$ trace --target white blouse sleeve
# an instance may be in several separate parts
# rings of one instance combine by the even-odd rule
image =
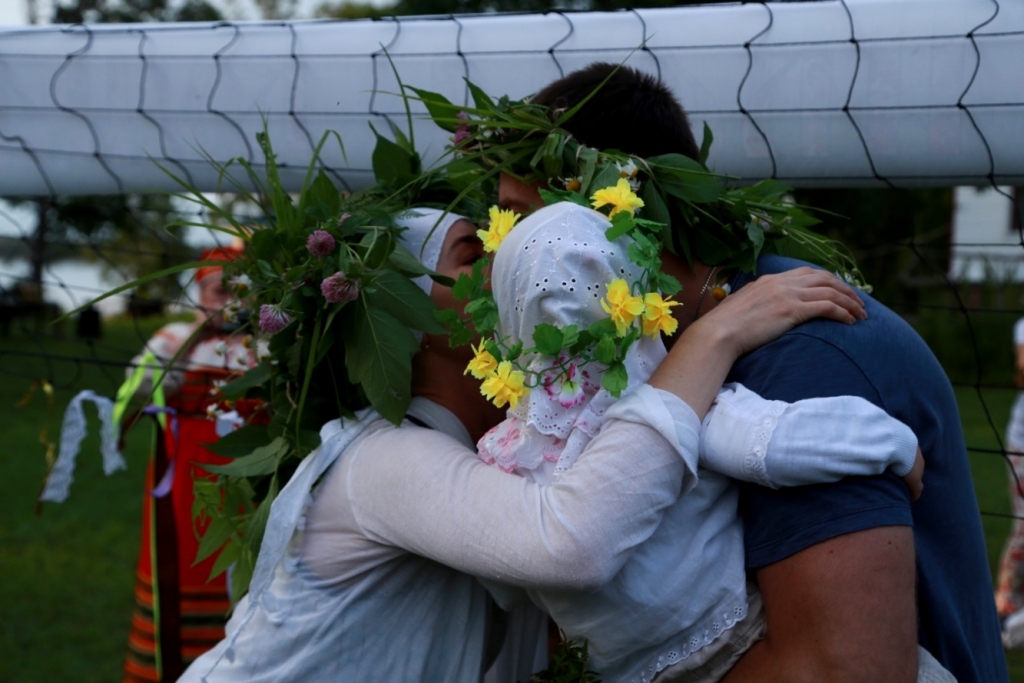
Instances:
[[[346,493],[361,534],[379,543],[395,546],[477,576],[530,588],[593,589],[607,582],[617,573],[633,548],[648,538],[660,522],[663,513],[695,479],[699,421],[689,406],[674,396],[644,385],[607,411],[607,421],[571,470],[546,487],[481,463],[474,452],[441,433],[421,428],[384,429],[370,435],[344,457]]]
[[[773,488],[837,481],[845,476],[880,474],[890,467],[899,477],[908,474],[915,460],[918,442],[910,428],[863,398],[848,396],[808,399],[790,403],[766,400],[739,384],[726,384],[702,423],[700,443],[700,466],[737,479]]]

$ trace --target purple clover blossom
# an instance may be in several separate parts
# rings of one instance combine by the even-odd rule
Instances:
[[[271,335],[278,333],[282,330],[290,323],[292,319],[290,315],[282,310],[280,305],[262,304],[259,310],[259,326],[262,331]]]
[[[321,291],[326,300],[330,303],[344,303],[352,301],[358,297],[359,291],[359,282],[350,280],[344,272],[339,271],[323,280],[321,284]]]
[[[451,139],[453,146],[457,146],[470,137],[471,133],[471,128],[469,123],[463,123],[457,127],[453,136]],[[467,122],[470,118],[468,113],[464,111],[461,111],[456,114],[456,118]]]
[[[306,247],[311,254],[318,258],[323,258],[329,255],[334,251],[336,244],[335,239],[327,232],[323,230],[315,230],[309,236],[306,243]]]

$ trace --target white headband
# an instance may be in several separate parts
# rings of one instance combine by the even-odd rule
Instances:
[[[437,209],[415,207],[395,218],[396,224],[406,228],[401,234],[401,242],[423,266],[436,271],[446,235],[450,229],[456,222],[467,219],[457,214],[444,212]],[[423,275],[412,280],[430,296],[433,281],[429,276]]]

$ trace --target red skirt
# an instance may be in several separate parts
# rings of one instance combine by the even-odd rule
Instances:
[[[143,507],[141,547],[136,572],[135,602],[122,681],[129,683],[175,681],[191,662],[222,639],[230,607],[226,574],[209,579],[217,554],[193,565],[204,529],[193,524],[193,478],[213,478],[199,464],[222,464],[229,461],[213,454],[201,445],[216,442],[215,422],[197,411],[199,401],[185,398],[172,407],[179,411],[173,418],[168,414],[165,430],[158,428],[146,479],[146,493]],[[159,498],[151,493],[166,477],[170,477],[171,489]],[[176,420],[177,438],[172,427]]]

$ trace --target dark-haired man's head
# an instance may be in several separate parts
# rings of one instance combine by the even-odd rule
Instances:
[[[549,84],[530,100],[550,108],[555,118],[583,100],[608,78],[606,83],[563,126],[583,144],[598,149],[613,149],[644,158],[671,153],[676,153],[699,160],[699,147],[692,134],[685,111],[669,89],[657,79],[636,69],[604,63],[596,63]],[[667,249],[662,252],[662,269],[677,278],[684,286],[678,297],[688,311],[696,310],[701,303],[706,307],[713,305],[712,297],[700,302],[701,285],[708,272],[707,266],[698,262],[689,263]],[[537,183],[531,184],[502,173],[499,184],[499,205],[526,215],[543,206]],[[687,316],[679,321],[683,330],[695,318]]]
[[[599,90],[563,125],[582,144],[598,149],[614,149],[644,158],[669,153],[678,153],[694,159],[699,159],[699,147],[694,138],[684,109],[669,89],[655,77],[633,68],[606,63],[594,63],[549,84],[532,98],[531,102],[548,107],[555,119],[576,105],[601,86]],[[543,205],[536,187],[502,174],[499,190],[499,202],[502,207],[526,214]]]
[[[534,96],[531,101],[549,107],[555,117],[574,107],[609,78],[587,103],[563,126],[582,143],[598,149],[615,149],[644,158],[669,153],[678,153],[694,159],[699,158],[699,148],[690,129],[686,113],[669,89],[657,78],[633,68],[606,63],[594,63],[551,83]]]

